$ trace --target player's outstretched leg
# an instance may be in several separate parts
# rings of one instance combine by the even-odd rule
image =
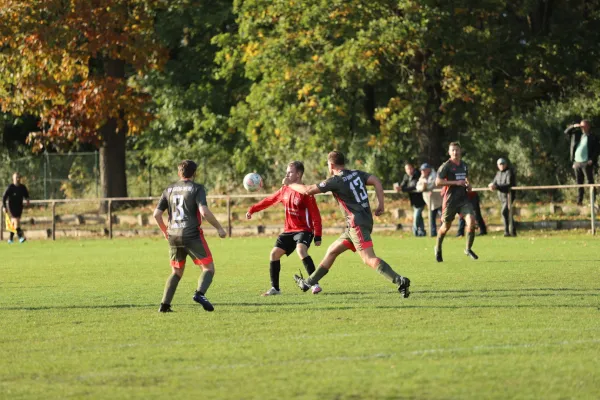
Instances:
[[[410,294],[410,279],[402,276],[394,271],[389,264],[382,259],[377,257],[376,256],[372,247],[358,251],[364,263],[374,269],[385,278],[395,284],[398,290],[403,298],[408,298]]]
[[[465,253],[467,256],[474,260],[478,260],[478,256],[473,252],[472,248],[475,238],[475,230],[474,223],[472,215],[466,215],[465,217],[467,224],[467,237]]]
[[[316,285],[329,271],[338,255],[349,249],[339,240],[338,240],[329,247],[325,256],[314,272],[307,279],[303,279],[303,277],[298,275],[294,275],[294,280],[300,289],[305,292],[312,286]]]
[[[214,307],[206,297],[205,294],[212,282],[214,274],[214,264],[212,263],[202,266],[202,272],[199,279],[198,284],[198,288],[193,296],[193,300],[202,305],[203,309],[210,312],[214,311]]]

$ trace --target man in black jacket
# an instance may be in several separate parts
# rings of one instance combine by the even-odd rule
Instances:
[[[590,128],[591,128],[589,120],[582,120],[579,124],[575,124],[568,126],[564,133],[570,138],[570,158],[573,163],[573,168],[575,172],[577,184],[584,184],[584,177],[588,184],[594,184],[593,174],[594,172],[594,167],[598,167],[598,158],[600,151],[600,146],[597,137],[591,133]],[[577,204],[582,206],[585,188],[579,188]]]
[[[516,185],[516,178],[514,170],[508,166],[507,160],[503,158],[499,158],[497,162],[498,171],[493,181],[487,186],[492,190],[498,190],[498,197],[502,205],[502,211],[501,209],[504,225],[504,237],[516,236],[516,230],[514,221],[509,220],[509,210],[508,195],[510,192],[511,201],[511,205],[515,198],[515,191],[510,189]],[[512,222],[512,230],[510,229],[511,223]]]
[[[408,193],[411,205],[413,208],[413,225],[412,229],[415,236],[426,236],[426,233],[422,214],[425,204],[422,193],[417,190],[417,186],[420,176],[420,172],[414,168],[412,164],[406,162],[405,169],[406,173],[399,186],[396,182],[394,186],[396,191],[398,192],[402,191]]]

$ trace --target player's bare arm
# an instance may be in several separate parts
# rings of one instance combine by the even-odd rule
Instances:
[[[306,185],[295,183],[289,183],[289,179],[285,178],[282,183],[287,186],[299,193],[308,195],[312,195],[321,193],[321,192],[316,184],[312,185]]]
[[[164,222],[163,217],[163,211],[158,209],[155,209],[153,215],[154,218],[161,231],[162,232],[164,237],[168,240],[167,226]]]
[[[374,186],[378,202],[378,204],[374,212],[375,215],[378,216],[382,215],[384,211],[384,192],[383,187],[380,180],[374,175],[370,175],[366,182],[367,185]]]
[[[200,213],[204,219],[206,219],[211,225],[217,229],[220,238],[225,238],[227,235],[226,231],[225,231],[221,225],[214,216],[212,212],[210,211],[208,207],[204,205],[200,207]]]

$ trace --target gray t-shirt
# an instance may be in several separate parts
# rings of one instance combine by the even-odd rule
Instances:
[[[168,230],[170,241],[176,241],[194,239],[199,239],[201,221],[200,206],[207,206],[206,193],[204,186],[189,180],[181,180],[168,186],[162,194],[156,209],[163,211],[168,210],[169,219]]]
[[[366,186],[366,182],[371,175],[363,171],[357,170],[342,170],[340,173],[322,182],[318,186],[319,190],[323,193],[331,191],[338,203],[346,219],[349,226],[360,226],[369,228],[373,226],[373,219],[371,211]]]

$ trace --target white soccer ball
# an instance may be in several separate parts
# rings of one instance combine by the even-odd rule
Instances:
[[[243,185],[246,190],[250,192],[254,192],[258,190],[263,187],[263,182],[262,178],[259,174],[255,173],[248,173],[243,179]]]

